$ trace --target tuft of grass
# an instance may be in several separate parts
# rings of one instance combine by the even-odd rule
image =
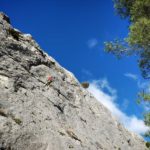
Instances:
[[[70,149],[74,148],[73,145],[69,145],[69,149]]]
[[[13,115],[12,118],[16,123],[16,124],[21,125],[22,123],[21,119],[17,118],[16,119]]]

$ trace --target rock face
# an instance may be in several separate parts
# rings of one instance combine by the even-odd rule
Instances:
[[[18,30],[13,28],[10,24],[10,21],[8,17],[2,13],[0,13],[0,150],[71,150],[69,149],[77,150],[145,150],[145,143],[141,138],[128,131],[113,118],[108,110],[101,104],[86,90],[82,88],[82,87],[73,74],[61,67],[54,59],[43,52],[39,46],[33,39],[31,35],[22,33]],[[46,80],[49,78],[50,81]]]

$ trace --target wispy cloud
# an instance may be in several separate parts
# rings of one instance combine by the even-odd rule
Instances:
[[[123,104],[122,103],[123,110],[126,110],[128,108],[129,104],[130,103],[128,99],[124,99]]]
[[[88,90],[96,97],[98,101],[102,103],[105,107],[107,107],[116,118],[129,130],[134,132],[138,134],[144,134],[149,128],[144,124],[143,120],[139,119],[134,115],[133,116],[129,116],[122,111],[120,109],[115,100],[117,97],[117,93],[115,89],[111,88],[107,80],[105,78],[104,80],[100,80],[92,81]],[[108,89],[108,92],[104,92],[106,88],[107,91]]]
[[[97,46],[98,44],[98,40],[93,38],[94,39],[90,39],[87,43],[88,47],[92,49],[93,48]]]
[[[142,81],[136,74],[130,73],[125,73],[124,76],[125,76],[132,79],[136,81],[137,85],[137,86],[140,90],[144,89],[146,92],[150,92],[150,85],[149,81]]]
[[[104,78],[105,79],[100,80],[96,80],[92,82],[94,84],[99,86],[99,88],[104,90],[109,94],[110,94],[113,101],[116,100],[117,96],[117,91],[110,86],[108,80]]]
[[[139,80],[137,81],[137,85],[139,89],[143,89],[147,91],[145,92],[150,92],[150,83],[147,81],[143,82]]]
[[[150,93],[150,82],[148,81],[143,81],[135,74],[131,73],[127,73],[123,75],[125,76],[132,79],[136,81],[137,86],[139,90],[139,92],[144,90],[144,92],[148,93],[146,92]],[[148,102],[144,102],[146,101],[142,102],[140,103],[142,104],[140,104],[146,112],[150,111],[150,103]]]
[[[87,76],[90,77],[93,75],[90,71],[86,69],[82,69],[82,73]]]
[[[137,80],[138,78],[139,77],[135,74],[131,73],[126,73],[123,75],[134,80]]]

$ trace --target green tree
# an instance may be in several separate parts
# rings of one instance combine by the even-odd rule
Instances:
[[[108,42],[105,43],[105,50],[109,53],[111,53],[115,55],[119,58],[120,58],[127,55],[128,56],[134,54],[138,55],[138,64],[141,70],[142,76],[146,79],[150,79],[150,0],[114,0],[114,6],[117,13],[121,18],[130,20],[129,21],[129,32],[128,37],[122,40],[116,40]],[[140,100],[147,101],[145,102],[150,102],[150,93],[148,92],[141,92],[139,95]],[[144,115],[144,120],[146,125],[150,127],[150,112],[149,112]],[[144,135],[148,137],[150,137],[150,131]],[[145,91],[147,90],[146,88]]]

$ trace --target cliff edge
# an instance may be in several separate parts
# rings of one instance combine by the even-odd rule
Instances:
[[[74,75],[59,65],[58,62],[44,52],[34,40],[30,34],[24,34],[11,26],[9,17],[2,13],[0,13],[0,150],[144,150],[146,149],[144,141],[136,135],[128,131],[112,117],[111,113],[90,94],[89,92],[82,88],[80,84]]]

